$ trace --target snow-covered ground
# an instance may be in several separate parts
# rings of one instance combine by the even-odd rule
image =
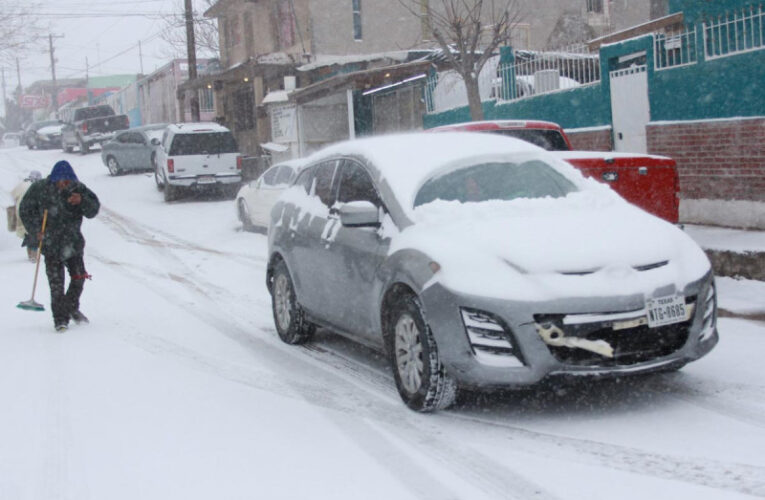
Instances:
[[[0,231],[1,314],[0,347],[0,499],[295,499],[616,499],[672,498],[725,499],[765,496],[765,369],[765,323],[732,318],[720,320],[721,343],[710,355],[676,373],[598,383],[542,387],[537,390],[491,395],[466,394],[456,408],[430,416],[412,413],[400,402],[384,358],[323,331],[308,347],[282,345],[275,334],[265,282],[266,236],[240,231],[231,200],[185,200],[166,205],[149,174],[109,177],[97,152],[86,156],[14,148],[0,150],[0,199],[7,207],[9,190],[33,168],[47,174],[55,161],[67,157],[80,177],[101,197],[102,212],[84,223],[87,267],[94,280],[87,282],[81,305],[92,324],[73,327],[63,335],[54,333],[46,280],[41,271],[36,298],[47,306],[45,313],[22,311],[14,305],[30,297],[34,270],[14,233]],[[719,288],[720,302],[730,310],[757,310],[765,301],[763,283],[724,279]]]

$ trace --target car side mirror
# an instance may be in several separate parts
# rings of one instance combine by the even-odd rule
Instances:
[[[380,227],[380,220],[379,209],[372,203],[368,201],[356,201],[346,203],[339,207],[339,215],[342,225],[348,227]]]
[[[152,138],[150,142],[152,144],[150,145],[156,146],[160,145],[160,143],[159,139],[155,138]]]

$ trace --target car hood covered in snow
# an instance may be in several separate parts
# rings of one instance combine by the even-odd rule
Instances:
[[[433,277],[447,287],[471,294],[521,300],[542,300],[574,296],[600,296],[637,293],[650,294],[659,287],[674,284],[680,291],[690,282],[700,279],[710,269],[709,261],[701,249],[680,229],[646,213],[614,196],[604,196],[598,192],[578,192],[559,199],[542,199],[468,203],[437,201],[415,209],[415,222],[391,240],[391,253],[401,249],[415,249],[424,253],[439,264],[442,270]]]

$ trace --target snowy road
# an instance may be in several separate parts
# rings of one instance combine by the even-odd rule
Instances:
[[[761,362],[765,346],[765,323],[728,318],[720,320],[721,343],[709,356],[673,374],[489,396],[467,394],[455,409],[432,415],[416,415],[401,404],[384,358],[323,331],[308,347],[282,345],[274,330],[265,279],[266,236],[240,232],[231,200],[187,200],[165,204],[150,175],[108,176],[97,152],[86,156],[16,148],[0,150],[0,199],[8,206],[7,194],[32,168],[47,174],[56,160],[66,157],[103,203],[98,218],[85,221],[86,264],[94,279],[86,284],[81,307],[92,323],[54,334],[46,280],[41,273],[36,299],[46,305],[45,313],[22,311],[13,306],[29,297],[33,272],[14,233],[0,232],[2,331],[0,335],[0,399],[0,500],[77,499],[267,499],[286,498],[357,499],[615,499],[674,498],[717,499],[765,497],[765,373]]]

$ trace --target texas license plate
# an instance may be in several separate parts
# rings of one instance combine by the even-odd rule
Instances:
[[[648,326],[653,328],[686,321],[687,317],[685,299],[682,295],[673,295],[656,298],[647,298],[646,303]]]
[[[199,176],[197,179],[197,183],[200,184],[208,184],[215,183],[215,178],[212,176]]]

